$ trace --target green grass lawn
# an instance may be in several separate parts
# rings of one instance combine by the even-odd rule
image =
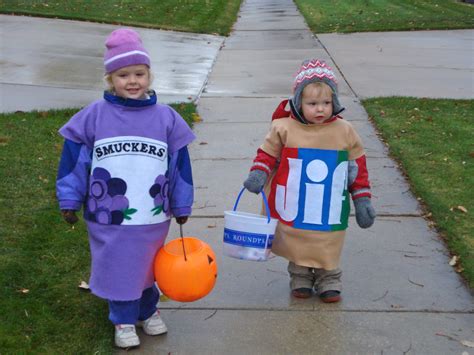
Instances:
[[[381,133],[383,139],[389,146],[391,155],[400,162],[410,182],[415,195],[421,198],[436,227],[446,241],[452,254],[460,257],[460,264],[455,268],[462,272],[471,287],[474,287],[474,142],[474,100],[423,99],[395,97],[397,98],[376,98],[363,101],[363,105]]]
[[[228,35],[235,21],[242,0],[122,0],[102,0],[98,1],[80,0],[57,1],[35,0],[20,1],[16,0],[1,0],[0,5],[0,12],[10,14],[21,14],[79,20],[84,20],[142,27],[155,28],[200,33],[214,33],[222,35]]]
[[[0,216],[0,282],[2,286],[0,294],[0,307],[2,314],[0,325],[0,354],[34,353],[49,354],[78,354],[111,353],[113,341],[113,329],[108,320],[108,308],[106,302],[77,287],[81,281],[88,281],[90,259],[88,242],[85,226],[82,221],[72,228],[64,222],[60,216],[55,195],[55,178],[63,141],[56,131],[78,110],[69,110],[6,114],[0,114],[0,201],[3,210]],[[195,114],[194,104],[179,104],[174,106],[190,124]]]
[[[294,0],[314,33],[322,33],[339,32],[343,33],[375,31],[393,31],[474,28],[474,6],[455,0],[335,0]]]

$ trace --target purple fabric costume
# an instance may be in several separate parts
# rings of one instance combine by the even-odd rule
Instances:
[[[124,99],[105,93],[104,100],[96,101],[76,114],[58,131],[66,139],[57,179],[57,195],[61,209],[79,210],[82,204],[89,235],[92,260],[90,286],[93,293],[102,298],[118,301],[126,301],[140,299],[143,290],[153,285],[153,261],[156,253],[165,241],[169,228],[171,217],[190,215],[193,201],[193,187],[191,169],[186,146],[195,138],[185,121],[169,106],[156,104],[156,94],[145,100]]]

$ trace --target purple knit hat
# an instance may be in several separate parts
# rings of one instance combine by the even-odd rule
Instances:
[[[110,73],[126,66],[143,64],[150,67],[150,60],[149,55],[143,46],[142,42],[138,33],[131,29],[122,28],[114,31],[107,38],[105,43],[106,49],[104,56],[104,64],[106,73]]]

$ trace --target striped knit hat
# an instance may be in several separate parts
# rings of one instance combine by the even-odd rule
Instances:
[[[106,73],[110,73],[126,66],[143,64],[150,67],[150,60],[149,55],[143,46],[142,42],[138,33],[131,29],[122,28],[114,31],[107,38],[105,43],[106,49],[104,56],[104,64]]]
[[[324,61],[317,59],[313,59],[311,60],[305,60],[302,64],[294,79],[293,94],[292,102],[295,108],[300,115],[302,114],[301,109],[301,98],[303,90],[308,84],[318,82],[323,82],[330,86],[333,93],[332,97],[333,111],[333,115],[336,115],[343,111],[344,109],[339,102],[338,96],[337,83],[334,71]]]

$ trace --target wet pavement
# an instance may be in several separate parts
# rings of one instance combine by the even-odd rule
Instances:
[[[193,217],[185,228],[187,232],[208,242],[216,252],[220,278],[210,296],[193,303],[162,302],[163,316],[175,328],[160,340],[146,338],[139,352],[149,353],[164,352],[178,353],[333,354],[377,353],[460,354],[468,349],[459,342],[464,339],[473,339],[473,298],[461,279],[449,264],[450,257],[442,241],[422,217],[423,212],[395,162],[389,158],[387,149],[380,141],[358,99],[370,95],[368,80],[378,89],[376,96],[392,95],[408,86],[422,87],[415,75],[389,87],[377,84],[382,70],[369,72],[365,82],[343,70],[349,60],[337,62],[341,52],[328,49],[347,46],[346,51],[357,52],[358,41],[340,44],[341,38],[313,36],[307,28],[293,3],[287,0],[246,0],[242,6],[239,19],[219,54],[197,107],[204,121],[193,127],[198,139],[191,147],[196,190]],[[245,178],[254,155],[269,127],[271,114],[281,99],[289,96],[293,77],[302,60],[319,56],[338,70],[340,98],[347,109],[343,116],[354,124],[365,143],[373,191],[373,202],[379,216],[374,227],[368,230],[359,229],[351,217],[342,259],[344,294],[341,304],[331,305],[324,304],[315,297],[308,300],[298,300],[290,298],[285,260],[278,257],[263,263],[241,261],[222,256],[223,211],[230,210]],[[459,76],[443,82],[446,92],[464,91],[473,69],[465,61],[466,52],[453,45],[453,38],[466,38],[466,31],[450,31],[451,35],[439,36],[439,48],[451,47],[452,63],[464,63],[459,70],[467,80],[458,80]],[[238,209],[256,213],[260,207],[259,199],[251,194],[244,194]],[[435,56],[422,64],[433,69],[431,75],[438,75],[442,67]],[[379,67],[391,70],[386,57],[380,57]],[[370,59],[352,54],[354,62],[374,60],[370,52]],[[428,83],[422,96],[427,96],[432,84]],[[178,237],[178,231],[175,226],[169,235]],[[393,69],[393,76],[400,77],[399,71]]]
[[[104,42],[108,34],[119,26],[76,21],[0,15],[0,23],[2,34],[0,57],[0,112],[23,111],[37,109],[81,107],[101,97],[105,86],[103,79],[104,70],[103,64]],[[194,101],[200,95],[224,38],[219,36],[176,32],[172,31],[159,31],[140,28],[139,32],[151,58],[151,65],[155,78],[152,86],[156,91],[161,102],[165,103]]]
[[[447,98],[468,91],[474,69],[465,56],[472,53],[474,30],[340,35],[312,35],[291,0],[248,0],[243,3],[238,21],[229,38],[211,37],[212,53],[208,53],[209,70],[195,86],[199,112],[203,121],[193,126],[198,139],[189,147],[193,165],[195,192],[193,216],[185,226],[185,234],[198,237],[212,246],[217,256],[219,275],[215,288],[206,298],[193,303],[161,302],[162,315],[169,328],[168,334],[155,337],[141,335],[142,347],[128,352],[140,354],[394,354],[454,354],[473,353],[460,341],[473,341],[474,306],[472,294],[449,264],[450,255],[440,237],[429,226],[417,201],[395,162],[389,158],[387,148],[380,142],[359,100],[366,97],[408,94],[421,97],[436,97],[441,93],[433,82],[420,83],[420,78],[442,77]],[[359,229],[351,216],[342,259],[344,289],[342,303],[325,305],[316,297],[306,300],[292,299],[289,294],[286,261],[277,257],[262,263],[237,260],[222,256],[223,212],[231,209],[246,176],[255,152],[269,127],[271,114],[281,99],[289,96],[293,77],[302,60],[312,57],[324,58],[338,71],[341,101],[347,109],[343,117],[352,122],[364,140],[373,190],[373,201],[378,214],[375,225],[367,230]],[[413,58],[393,64],[394,58],[403,58],[410,37],[430,36],[429,44],[434,55],[427,55],[420,64]],[[247,193],[243,197],[238,209],[255,213],[261,205],[257,196]],[[171,60],[181,59],[190,62],[194,59],[177,50],[167,54]],[[176,92],[163,86],[161,97],[174,96]],[[173,224],[169,239],[179,236],[177,226]],[[110,30],[110,25],[94,35],[104,37]],[[160,36],[162,31],[150,31],[149,36]],[[101,50],[94,59],[101,65]],[[11,80],[10,85],[28,86]],[[156,54],[160,53],[161,44],[157,42]],[[398,79],[409,70],[411,75]],[[93,28],[103,25],[85,24]],[[390,85],[383,81],[391,77]],[[181,34],[189,39],[194,35]],[[449,63],[443,59],[449,55]]]
[[[327,34],[317,35],[319,39],[343,73],[346,79],[360,98],[364,98],[380,96],[407,96],[437,98],[474,99],[474,30],[455,30],[451,31],[384,32],[343,34]]]

